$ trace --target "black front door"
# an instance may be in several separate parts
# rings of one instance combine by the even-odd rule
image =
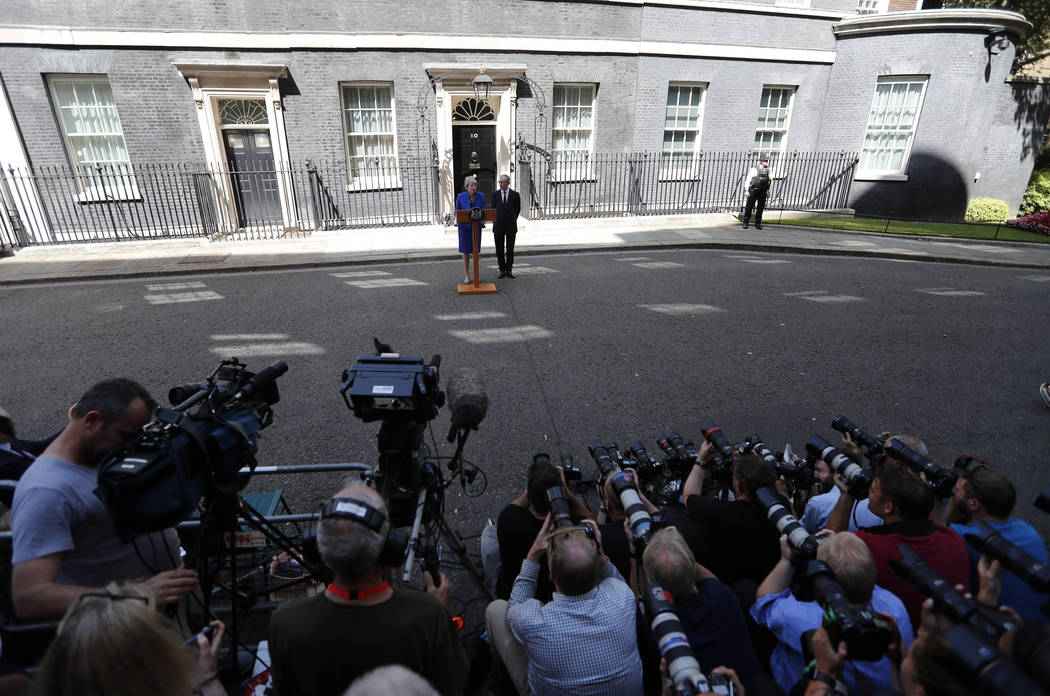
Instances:
[[[280,220],[281,212],[271,139],[269,130],[239,129],[222,131],[233,190],[237,205],[240,226],[244,227],[254,223]]]
[[[466,176],[473,175],[478,179],[479,185],[478,189],[488,198],[496,187],[496,125],[453,124],[453,142],[454,184],[456,193],[463,191],[463,180]]]

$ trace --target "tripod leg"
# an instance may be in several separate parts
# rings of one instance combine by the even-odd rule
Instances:
[[[469,556],[466,547],[443,515],[440,521],[445,537],[453,551],[464,568],[470,574],[476,585],[488,601],[494,601],[496,597],[486,583],[480,571]]]

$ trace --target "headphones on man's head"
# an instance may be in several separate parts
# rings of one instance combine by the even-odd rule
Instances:
[[[335,518],[344,518],[352,520],[379,534],[383,534],[383,528],[388,518],[379,510],[360,500],[352,498],[333,498],[323,505],[320,519]],[[387,531],[378,561],[381,565],[396,566],[403,562],[407,555],[409,539],[404,533],[391,527]]]

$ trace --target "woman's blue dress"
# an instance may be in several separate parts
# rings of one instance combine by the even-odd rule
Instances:
[[[475,192],[473,201],[469,201],[469,193],[465,191],[458,194],[456,201],[456,210],[468,210],[474,207],[487,208],[485,195],[479,191]],[[472,223],[462,223],[458,224],[459,246],[459,253],[473,253],[473,246]],[[479,223],[479,232],[485,228],[484,223]],[[481,245],[481,239],[482,235],[479,234],[479,252]]]

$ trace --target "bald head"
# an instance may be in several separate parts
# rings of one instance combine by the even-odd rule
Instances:
[[[563,594],[573,596],[584,594],[595,587],[599,556],[596,542],[580,529],[556,532],[551,536],[548,546],[548,550],[552,579],[557,590]]]

